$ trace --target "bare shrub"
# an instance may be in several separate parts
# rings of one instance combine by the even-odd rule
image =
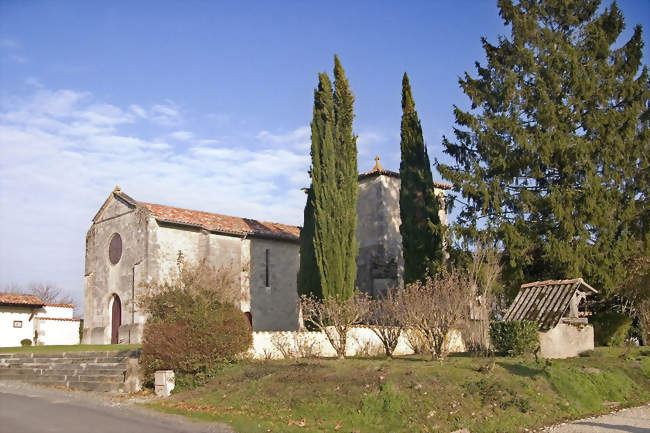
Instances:
[[[151,283],[145,286],[145,293],[139,300],[139,304],[149,315],[143,331],[142,344],[142,360],[146,370],[169,369],[190,373],[205,371],[220,364],[234,359],[249,348],[252,342],[252,331],[246,317],[234,303],[233,276],[229,269],[216,269],[203,261],[195,265],[185,264],[179,254],[178,275],[161,283]]]
[[[401,325],[398,319],[399,304],[395,289],[389,289],[384,296],[378,299],[371,300],[369,304],[369,309],[368,322],[371,326],[372,331],[377,335],[383,345],[384,351],[387,357],[392,358],[395,349],[402,331]]]
[[[369,297],[365,294],[356,293],[353,297],[346,299],[338,297],[330,297],[320,301],[317,297],[303,295],[300,299],[300,306],[304,320],[310,323],[325,334],[328,340],[336,352],[339,359],[344,359],[345,355],[348,331],[354,325],[359,324],[367,317],[369,309]]]
[[[434,278],[427,277],[424,281],[420,281],[407,285],[399,294],[399,309],[398,316],[402,325],[418,331],[422,336],[426,350],[433,358],[444,359],[447,354],[447,336],[452,327],[462,327],[469,317],[469,304],[472,294],[472,282],[467,272],[454,269],[450,271],[443,271]]]
[[[403,331],[406,338],[406,342],[409,348],[416,354],[420,354],[426,352],[426,343],[423,335],[418,329],[414,328],[405,328]]]
[[[297,353],[300,358],[313,358],[317,356],[319,351],[319,343],[307,333],[298,332],[293,334],[294,342]]]
[[[501,254],[494,245],[489,244],[485,239],[480,239],[475,244],[475,248],[472,253],[470,266],[468,270],[473,293],[470,303],[470,318],[465,334],[467,344],[470,351],[482,355],[487,355],[491,354],[490,343],[490,320],[497,306],[497,296],[502,288],[498,285],[502,271],[501,264]]]
[[[276,333],[271,336],[270,340],[274,348],[281,354],[284,359],[297,358],[298,356],[297,350],[295,348],[295,340],[287,335],[280,333]]]
[[[357,348],[355,352],[355,356],[360,357],[370,357],[379,355],[384,351],[383,346],[377,344],[370,340],[359,337],[352,335],[352,339],[354,342]]]
[[[618,297],[618,307],[622,313],[632,317],[637,317],[643,343],[646,346],[650,345],[650,289],[650,257],[644,256],[639,256],[629,260],[626,264],[627,272],[627,277],[625,281],[619,289],[620,294]]]

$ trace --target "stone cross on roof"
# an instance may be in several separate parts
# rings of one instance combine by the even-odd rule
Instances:
[[[383,169],[380,164],[380,158],[381,157],[377,156],[373,159],[375,159],[376,163],[373,169],[373,171],[376,170],[380,171],[383,170]]]

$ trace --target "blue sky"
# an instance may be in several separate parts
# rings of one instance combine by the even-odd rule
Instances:
[[[458,87],[458,77],[468,71],[474,75],[474,61],[483,61],[482,35],[495,44],[497,35],[510,33],[498,16],[496,1],[477,1],[235,2],[123,2],[27,2],[6,0],[0,3],[0,254],[0,286],[49,280],[81,300],[85,237],[92,218],[115,184],[138,200],[300,225],[305,197],[299,188],[308,185],[309,129],[317,72],[332,70],[334,53],[339,54],[356,98],[354,128],[359,137],[359,170],[370,170],[378,153],[385,168],[398,169],[401,76],[408,71],[430,155],[443,159],[440,142],[453,126],[452,105],[467,106],[467,100]],[[650,1],[618,1],[627,21],[626,38],[635,24],[643,24],[645,42],[650,28]],[[648,64],[649,49],[646,45],[643,62]]]

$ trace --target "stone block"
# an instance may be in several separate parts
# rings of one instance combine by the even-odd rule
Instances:
[[[155,392],[157,396],[162,397],[168,397],[175,386],[175,376],[173,370],[159,370],[155,372]]]

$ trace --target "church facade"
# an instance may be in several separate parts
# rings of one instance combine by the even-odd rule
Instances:
[[[227,267],[235,270],[236,285],[241,291],[239,306],[250,319],[254,331],[298,330],[299,324],[297,309],[297,275],[299,264],[299,227],[154,204],[137,201],[116,187],[95,216],[86,238],[84,302],[85,312],[83,344],[134,343],[140,342],[146,315],[136,307],[142,284],[167,278],[175,273],[179,251],[188,262],[206,261],[216,267]],[[356,286],[374,296],[390,287],[402,284],[404,267],[399,229],[399,174],[381,168],[377,157],[375,168],[359,175],[358,224],[357,236],[360,245]],[[436,193],[443,199],[449,185],[436,182]],[[446,224],[446,211],[441,206],[441,221]]]

